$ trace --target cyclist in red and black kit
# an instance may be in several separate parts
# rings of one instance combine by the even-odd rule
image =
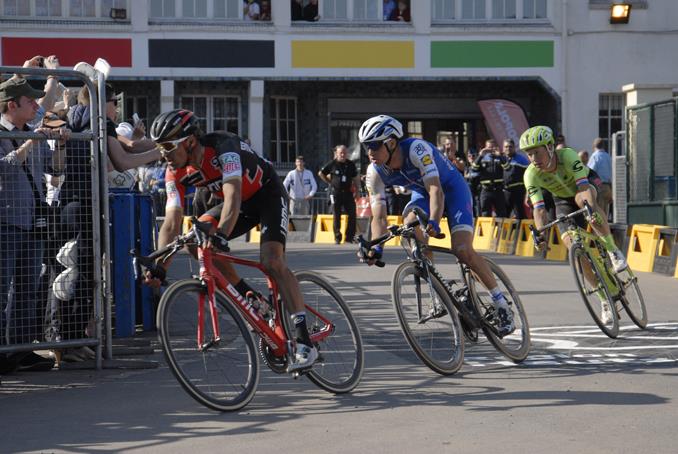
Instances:
[[[205,134],[201,131],[194,113],[184,109],[177,109],[157,116],[150,129],[151,138],[157,143],[163,158],[167,161],[166,182],[167,203],[165,219],[159,233],[159,248],[172,241],[181,231],[184,208],[185,189],[190,185],[197,188],[194,205],[194,214],[203,222],[209,221],[213,226],[211,234],[226,240],[240,236],[261,223],[260,260],[265,269],[275,279],[295,325],[297,344],[294,364],[290,365],[289,371],[311,367],[319,355],[309,337],[303,300],[297,280],[287,266],[285,258],[285,247],[288,223],[287,194],[272,164],[255,153],[248,144],[232,133],[222,131]],[[231,263],[215,260],[215,264],[232,285],[243,295],[254,291],[236,272]],[[168,263],[164,262],[146,273],[146,284],[159,287]]]

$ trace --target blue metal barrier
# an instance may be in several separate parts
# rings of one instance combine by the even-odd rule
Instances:
[[[112,266],[112,290],[115,309],[115,337],[128,337],[134,335],[137,320],[142,321],[144,330],[151,330],[155,328],[154,296],[152,289],[144,287],[135,281],[132,260],[128,252],[133,249],[139,249],[145,256],[154,250],[155,227],[152,198],[148,195],[118,191],[112,191],[109,195],[110,203]]]

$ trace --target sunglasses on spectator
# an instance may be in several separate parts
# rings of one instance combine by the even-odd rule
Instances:
[[[158,142],[158,147],[161,154],[163,158],[169,157],[178,147],[180,143],[184,141],[190,137],[188,136],[177,140],[159,143]]]
[[[368,150],[375,151],[379,149],[383,144],[383,142],[381,141],[377,141],[375,142],[367,142],[363,144]]]

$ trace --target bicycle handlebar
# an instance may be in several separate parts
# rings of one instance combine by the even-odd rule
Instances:
[[[207,239],[218,249],[223,252],[229,252],[228,241],[224,236],[218,233],[213,235],[208,234],[213,225],[208,222],[201,222],[194,216],[191,217],[192,225],[191,230],[185,234],[177,236],[172,242],[146,256],[141,255],[139,251],[135,249],[130,250],[130,254],[133,258],[135,278],[139,278],[141,274],[139,268],[140,267],[150,270],[152,273],[161,275],[161,281],[165,284],[164,275],[165,270],[156,264],[156,260],[162,257],[163,262],[167,260],[186,245],[194,243],[201,244]]]
[[[397,236],[404,236],[410,234],[416,226],[420,226],[425,231],[428,224],[428,216],[424,210],[419,207],[414,207],[412,210],[416,217],[414,221],[399,226],[395,225],[388,226],[386,233],[374,239],[368,241],[361,235],[357,236],[356,238],[360,246],[359,255],[360,253],[362,259],[366,260],[368,251],[373,247],[384,243]],[[383,261],[377,260],[375,266],[382,267],[386,265]],[[436,238],[441,239],[445,238],[445,234],[441,233],[433,237]]]
[[[591,217],[595,214],[593,210],[586,200],[584,202],[584,207],[569,214],[565,215],[559,217],[553,221],[545,225],[538,229],[532,225],[529,226],[535,246],[539,244],[537,238],[540,234],[554,225],[558,224],[558,223],[567,221],[574,218],[577,215],[586,213],[586,217]]]

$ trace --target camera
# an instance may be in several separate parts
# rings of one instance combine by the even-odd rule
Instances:
[[[44,57],[39,57],[37,61],[37,66],[43,68],[44,66]]]

